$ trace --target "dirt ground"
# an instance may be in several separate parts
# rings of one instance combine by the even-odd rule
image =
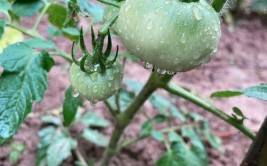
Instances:
[[[210,63],[198,69],[185,73],[180,73],[175,76],[173,81],[178,84],[189,88],[200,95],[208,99],[211,93],[220,90],[231,90],[242,89],[254,85],[267,82],[267,18],[260,18],[250,15],[246,15],[239,19],[233,32],[228,30],[228,26],[224,23],[222,25],[222,38],[217,52]],[[40,116],[48,110],[61,107],[62,102],[64,98],[64,91],[69,86],[68,73],[68,65],[60,58],[56,58],[56,63],[49,75],[49,87],[42,102],[35,105],[33,111],[22,125],[18,132],[13,139],[26,145],[27,151],[22,155],[18,166],[34,166],[35,157],[37,146],[39,140],[37,133],[41,126]],[[180,101],[176,104],[180,106],[184,104],[193,111],[200,113],[209,119],[211,124],[212,130],[223,140],[224,154],[211,149],[208,150],[210,166],[235,166],[239,165],[243,157],[251,142],[248,138],[226,123],[192,104],[184,101]],[[111,166],[153,166],[157,158],[162,155],[164,147],[157,142],[151,139],[145,139],[123,151],[112,160]],[[246,126],[256,132],[267,113],[266,108],[266,103],[261,101],[245,97],[236,97],[229,99],[213,99],[213,103],[219,108],[230,114],[231,108],[235,106],[240,108],[248,119],[245,122]],[[135,63],[127,62],[127,66],[125,70],[125,78],[130,78],[141,82],[145,82],[149,76],[149,71],[143,68],[140,63]],[[83,154],[100,158],[104,149],[100,149],[87,142],[81,142],[79,145]],[[140,127],[140,123],[146,119],[141,115],[137,115],[131,125],[126,130],[126,136],[131,137],[137,134]],[[8,144],[0,148],[0,166],[10,166],[8,159]],[[90,107],[91,110],[110,118],[105,107],[99,102],[95,108]],[[144,108],[147,110],[148,115],[153,114],[154,109],[147,103]],[[68,51],[69,43],[61,43],[64,48]],[[72,165],[71,157],[64,165]],[[111,128],[105,132],[112,133]]]

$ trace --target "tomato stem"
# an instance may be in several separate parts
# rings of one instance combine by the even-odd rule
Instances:
[[[123,133],[124,129],[128,126],[138,111],[139,109],[152,93],[158,89],[162,84],[167,84],[173,76],[168,75],[164,75],[162,76],[157,73],[156,71],[152,72],[149,79],[141,91],[135,99],[126,110],[117,116],[117,123],[115,124],[115,128],[114,130],[108,146],[106,149],[103,159],[102,158],[101,166],[107,166],[109,163],[112,157],[116,154],[118,142],[119,142],[120,138]]]
[[[251,139],[254,140],[255,138],[255,134],[244,126],[242,123],[236,123],[236,121],[230,116],[226,114],[221,110],[215,107],[198,97],[189,92],[182,88],[174,84],[163,84],[162,87],[164,89],[170,93],[183,98],[193,103],[207,111],[211,113],[228,123],[235,127],[240,131]]]

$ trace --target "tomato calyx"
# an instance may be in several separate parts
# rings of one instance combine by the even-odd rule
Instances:
[[[102,27],[99,31],[100,31],[96,40],[93,28],[92,26],[91,29],[91,38],[92,42],[93,54],[90,54],[87,49],[84,40],[83,34],[83,30],[81,27],[80,34],[80,47],[82,51],[83,55],[83,57],[79,60],[75,58],[74,52],[74,48],[75,42],[73,42],[72,47],[71,55],[74,63],[79,66],[82,71],[86,73],[91,74],[95,72],[101,73],[105,72],[106,69],[112,66],[115,62],[118,55],[118,51],[119,49],[118,45],[117,48],[115,56],[112,60],[109,60],[109,56],[111,55],[112,43],[111,36],[109,30],[109,25],[107,29],[107,30],[104,31]],[[103,53],[104,41],[104,40],[107,35],[108,37],[108,41],[106,50]]]

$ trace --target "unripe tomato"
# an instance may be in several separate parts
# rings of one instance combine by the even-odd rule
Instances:
[[[151,64],[162,73],[168,72],[184,72],[195,68],[210,61],[212,53],[216,51],[221,34],[219,14],[204,0],[200,0],[197,2],[182,2],[179,0],[127,0],[121,7],[118,19],[117,21],[118,33],[125,47],[129,52],[138,57],[143,61]]]
[[[112,66],[106,69],[104,73],[101,73],[95,72],[91,74],[86,73],[82,71],[81,71],[80,67],[73,63],[70,69],[70,79],[74,92],[77,96],[80,95],[81,97],[90,101],[94,104],[98,101],[105,100],[117,92],[120,88],[123,76],[122,67],[119,63],[115,62]]]

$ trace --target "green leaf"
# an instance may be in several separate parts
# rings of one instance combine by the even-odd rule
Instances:
[[[51,61],[51,58],[46,54],[41,53],[39,54],[33,54],[33,51],[26,44],[20,43],[12,45],[6,49],[4,51],[0,56],[0,64],[4,67],[4,71],[0,78],[0,106],[0,145],[4,143],[10,139],[16,132],[22,122],[26,116],[31,110],[33,100],[39,102],[43,97],[45,91],[47,87],[47,65],[47,61]],[[14,48],[13,53],[10,48]],[[24,56],[19,56],[21,52]],[[14,59],[17,59],[17,64],[16,62]],[[12,57],[15,56],[16,58]]]
[[[124,85],[125,83],[127,87],[128,87],[135,92],[135,94],[139,93],[143,87],[144,85],[142,83],[132,80],[128,79],[124,79]]]
[[[198,159],[198,161],[199,165],[204,166],[208,165],[207,156],[206,150],[203,144],[199,135],[194,131],[193,127],[182,127],[181,132],[183,137],[186,137],[190,139],[191,146],[190,150]]]
[[[38,38],[31,38],[29,39],[28,39],[24,41],[23,42],[28,45],[32,48],[47,49],[54,49],[55,47],[55,43],[52,41],[45,40]]]
[[[74,140],[68,137],[61,137],[63,138],[59,138],[54,141],[53,142],[49,147],[47,150],[47,156],[46,160],[47,162],[47,166],[59,166],[62,162],[64,160],[70,156],[71,156],[71,150],[77,147],[77,143],[76,140]]]
[[[82,105],[82,100],[78,97],[73,97],[72,92],[72,88],[70,87],[66,90],[65,95],[65,99],[63,105],[63,111],[64,125],[68,126],[72,123],[75,118],[78,108],[78,107]]]
[[[262,100],[267,101],[267,84],[260,84],[262,85],[254,86],[250,87],[243,90],[244,95]]]
[[[93,113],[93,112],[90,111],[88,112],[81,118],[81,122],[85,125],[87,126],[102,127],[108,127],[110,124],[110,122],[104,118],[100,116]]]
[[[5,25],[5,20],[1,19],[0,20],[0,39],[1,39],[4,33]]]
[[[80,33],[78,29],[74,27],[65,27],[67,28],[63,28],[62,31],[64,36],[72,40],[78,40],[79,38]]]
[[[135,93],[133,92],[128,91],[125,89],[121,88],[119,91],[120,99],[119,98],[120,107],[122,111],[126,109],[132,102],[135,97]],[[114,94],[113,96],[108,99],[108,102],[113,106],[111,107],[116,108],[116,99]]]
[[[79,6],[80,6],[80,10],[85,13],[86,13],[93,18],[94,22],[97,23],[102,22],[104,13],[104,8],[102,6],[95,3],[89,2],[91,1],[83,0],[78,0]]]
[[[54,116],[48,115],[44,116],[41,118],[41,120],[44,124],[45,123],[49,123],[54,125],[59,126],[62,124],[60,119]]]
[[[35,15],[44,5],[44,3],[43,2],[38,0],[36,1],[25,1],[17,0],[17,2],[16,0],[14,4],[13,2],[12,8],[12,12],[16,15],[20,17],[31,17]]]
[[[155,140],[163,142],[164,140],[165,139],[163,134],[159,131],[153,130],[151,133],[151,135]]]
[[[157,116],[154,116],[153,120],[157,123],[162,123],[166,121],[167,119],[167,117],[163,115],[159,114],[155,115]]]
[[[241,110],[239,108],[235,107],[233,109],[232,117],[234,121],[235,119],[236,123],[244,124],[243,123],[243,122],[246,118],[247,119],[243,114]]]
[[[175,117],[179,119],[182,122],[186,121],[185,120],[185,119],[184,115],[180,113],[180,112],[176,107],[175,105],[174,105],[168,100],[159,95],[156,94],[152,95],[149,99],[149,100],[153,106],[159,110],[164,116],[170,116],[170,114]]]
[[[251,2],[250,7],[252,11],[264,14],[267,14],[267,1],[265,0],[255,0]]]
[[[168,135],[170,142],[179,142],[177,143],[182,142],[183,142],[182,138],[176,133],[174,131],[170,131],[168,134]]]
[[[10,2],[9,4],[8,0],[0,0],[0,13],[4,13],[4,14],[8,15],[8,11],[11,7]]]
[[[220,92],[215,92],[211,94],[211,97],[222,98],[227,98],[232,97],[239,96],[243,94],[242,91],[218,91]]]
[[[106,137],[100,133],[98,132],[100,131],[89,129],[85,129],[82,136],[87,140],[95,144],[100,146],[105,147],[108,145],[108,141]]]
[[[48,127],[42,129],[38,134],[41,139],[38,145],[38,149],[36,159],[36,166],[46,165],[49,166],[56,166],[60,165],[62,161],[71,155],[71,150],[76,148],[77,146],[77,142],[68,136],[68,134],[64,134],[62,130],[59,129],[61,128],[56,128],[52,126],[48,126]]]
[[[51,23],[52,24],[56,26],[61,29],[62,28],[64,27],[64,23],[67,15],[67,9],[63,6],[59,4],[55,3],[49,7],[47,11],[48,15],[48,19]]]
[[[33,52],[33,49],[31,48],[27,45],[23,43],[18,43],[11,45],[3,50],[3,51],[0,55],[0,66],[4,67],[5,70],[11,72],[18,72],[22,71],[25,67],[31,60]]]
[[[140,132],[140,135],[144,136],[145,135],[150,135],[153,129],[153,125],[150,120],[147,120],[146,122],[142,124]]]

